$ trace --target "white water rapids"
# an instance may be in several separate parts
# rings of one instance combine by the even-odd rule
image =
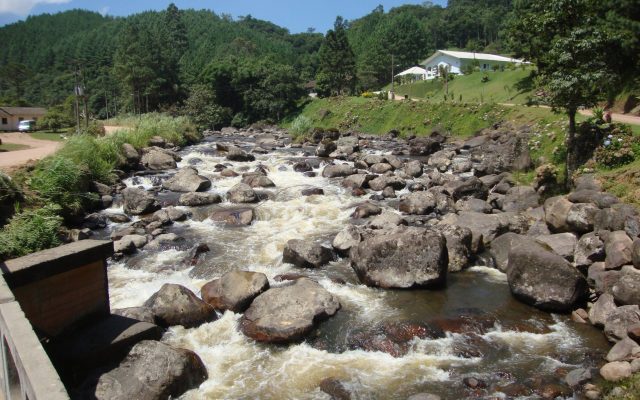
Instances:
[[[317,335],[332,338],[345,334],[353,327],[367,327],[382,321],[408,318],[415,320],[438,317],[429,310],[449,310],[449,306],[489,308],[493,311],[511,307],[514,302],[510,297],[504,273],[484,267],[471,268],[452,281],[448,289],[434,293],[395,292],[370,288],[358,283],[347,262],[339,261],[319,270],[301,270],[282,262],[282,251],[287,241],[294,238],[320,240],[326,243],[349,222],[355,205],[364,200],[354,197],[336,181],[321,177],[321,168],[315,178],[293,171],[291,158],[304,155],[288,152],[273,152],[249,163],[230,163],[236,172],[253,171],[259,164],[267,168],[269,177],[275,184],[273,199],[262,202],[256,209],[257,219],[251,226],[230,228],[206,218],[201,221],[190,219],[167,228],[188,239],[191,246],[206,242],[212,250],[196,268],[181,263],[190,252],[180,247],[163,251],[144,250],[134,258],[111,262],[108,271],[112,309],[139,306],[165,283],[181,284],[199,294],[201,286],[232,268],[265,273],[273,287],[281,284],[273,278],[282,273],[303,273],[317,279],[322,286],[339,298],[342,308],[334,318],[321,324]],[[338,378],[358,399],[404,399],[413,394],[424,391],[441,395],[443,399],[458,398],[463,391],[460,383],[463,376],[491,377],[493,372],[517,370],[513,375],[525,375],[534,372],[550,374],[558,367],[579,364],[592,339],[575,329],[565,317],[552,319],[523,306],[512,312],[525,320],[535,314],[549,326],[549,332],[539,334],[504,330],[498,325],[480,337],[502,350],[500,354],[468,358],[457,355],[453,345],[460,335],[452,334],[440,339],[414,339],[406,356],[396,358],[385,353],[354,350],[333,353],[306,342],[284,346],[259,344],[244,336],[237,327],[240,314],[226,312],[216,321],[190,329],[175,327],[168,330],[162,341],[195,351],[207,366],[209,379],[198,388],[184,394],[183,399],[330,399],[319,388],[319,382],[328,377]],[[210,151],[215,145],[206,142],[183,150],[181,167],[193,162],[201,175],[209,177],[214,185],[210,191],[223,195],[242,177],[224,178],[214,171],[215,164],[230,162]],[[305,197],[298,192],[304,187],[320,187],[326,195]],[[127,179],[126,185],[152,187],[150,177]],[[346,284],[335,283],[335,276],[345,279]]]

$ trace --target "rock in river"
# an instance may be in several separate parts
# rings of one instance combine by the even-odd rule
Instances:
[[[204,285],[201,290],[203,300],[217,309],[222,311],[226,310],[230,310],[234,312],[242,312],[246,310],[257,296],[269,289],[269,283],[267,278],[264,274],[256,272],[242,271],[235,270],[227,273],[220,278],[212,281]]]
[[[150,213],[160,209],[160,205],[152,194],[145,191],[146,190],[130,187],[123,190],[122,192],[124,200],[124,211],[128,214],[138,215]]]
[[[351,265],[361,281],[367,285],[385,288],[405,288],[442,286],[446,281],[448,262],[448,255],[444,236],[438,232],[431,230],[419,228],[406,228],[394,233],[382,234],[368,238],[351,249]]]
[[[254,203],[259,201],[259,198],[255,191],[248,185],[243,183],[239,183],[234,186],[228,191],[227,196],[228,200],[233,203]]]
[[[153,312],[156,323],[161,326],[165,327],[181,325],[187,328],[195,327],[205,322],[214,321],[217,317],[214,308],[199,298],[190,290],[180,285],[172,284],[165,284],[143,304],[144,306],[150,308]]]
[[[310,332],[319,321],[334,315],[340,308],[340,304],[337,298],[327,291],[316,282],[306,278],[297,279],[293,284],[268,290],[256,298],[244,315],[241,321],[241,330],[247,336],[261,342],[284,343],[298,340]]]
[[[288,241],[283,252],[283,262],[293,264],[298,267],[305,268],[318,268],[330,262],[334,257],[333,251],[330,249],[315,243],[305,240],[292,239]]]
[[[578,304],[585,299],[588,293],[588,286],[586,280],[579,271],[560,256],[547,250],[541,246],[533,243],[529,246],[514,246],[509,253],[508,262],[508,280],[511,291],[514,296],[525,303],[546,311],[557,312],[569,312]]]
[[[207,190],[211,187],[211,181],[207,178],[198,174],[198,171],[194,168],[190,167],[186,167],[181,169],[172,177],[165,181],[162,185],[164,189],[176,192],[199,192]]]
[[[189,350],[173,348],[160,342],[154,341],[143,341],[134,346],[124,361],[116,368],[100,376],[95,392],[95,398],[102,400],[125,399],[154,400],[180,397],[184,392],[197,387],[206,380],[208,376],[206,368],[197,354]]]

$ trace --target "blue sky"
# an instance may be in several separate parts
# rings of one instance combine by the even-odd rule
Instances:
[[[256,18],[267,20],[287,28],[293,33],[306,31],[310,26],[323,33],[331,27],[336,15],[341,15],[347,19],[355,19],[368,13],[381,3],[386,10],[404,4],[421,4],[424,0],[262,0],[173,0],[179,8],[210,9],[218,14],[227,13],[235,17],[249,14]],[[151,9],[157,10],[166,8],[172,1],[156,0],[0,0],[0,26],[21,20],[27,16],[62,11],[75,8],[87,9],[115,16],[124,16]],[[445,4],[447,0],[432,0],[436,4]]]

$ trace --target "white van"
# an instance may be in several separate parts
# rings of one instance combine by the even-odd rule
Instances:
[[[21,132],[27,132],[34,131],[36,127],[36,121],[34,120],[24,120],[19,122],[18,127],[18,131]]]

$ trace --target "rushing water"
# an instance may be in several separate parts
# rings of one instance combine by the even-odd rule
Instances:
[[[231,164],[236,172],[253,171],[259,164],[265,167],[276,188],[268,190],[270,198],[256,206],[257,221],[246,227],[226,227],[207,218],[211,211],[235,206],[228,203],[190,209],[194,217],[166,228],[185,239],[166,250],[143,250],[131,258],[110,262],[108,272],[112,308],[139,306],[165,283],[179,283],[198,293],[203,284],[234,268],[265,273],[273,287],[279,285],[274,276],[295,271],[310,276],[339,298],[343,308],[334,317],[322,323],[306,342],[284,346],[259,344],[244,336],[237,327],[240,314],[226,312],[216,321],[191,329],[172,327],[162,339],[172,345],[193,350],[201,357],[207,367],[209,379],[198,388],[185,394],[184,399],[329,399],[317,386],[326,377],[336,377],[359,399],[402,399],[419,392],[439,394],[444,399],[465,398],[471,392],[461,383],[464,377],[471,376],[484,379],[491,383],[523,382],[534,377],[554,379],[556,370],[587,364],[601,355],[606,344],[600,332],[588,326],[574,324],[565,316],[552,316],[516,302],[510,294],[505,275],[494,269],[478,266],[450,276],[447,289],[438,291],[393,291],[370,288],[360,284],[346,260],[340,260],[318,270],[300,270],[281,261],[285,242],[296,237],[329,242],[348,223],[353,209],[362,199],[353,197],[334,180],[322,178],[319,169],[317,178],[293,171],[293,158],[304,156],[301,151],[288,149],[257,156],[257,161],[248,163],[230,163],[215,151],[214,139],[230,142],[231,138],[211,138],[206,142],[184,149],[180,166],[193,165],[213,182],[212,192],[223,194],[242,178],[222,178],[214,171],[216,163]],[[496,323],[476,335],[450,333],[439,339],[413,339],[404,356],[394,357],[386,353],[351,349],[346,343],[352,334],[385,323],[401,321],[427,322],[436,319],[457,317],[462,314],[490,316]],[[167,176],[160,174],[156,177],[134,177],[124,182],[128,185],[150,188]],[[202,256],[194,267],[189,261],[197,243],[207,243],[211,251]],[[300,190],[306,187],[324,188],[325,196],[300,196]],[[514,327],[523,321],[539,329],[532,332],[517,331]],[[177,197],[161,193],[160,198],[170,202]],[[104,233],[125,226],[113,224]],[[107,212],[123,211],[117,206]],[[474,351],[460,351],[474,345]]]

